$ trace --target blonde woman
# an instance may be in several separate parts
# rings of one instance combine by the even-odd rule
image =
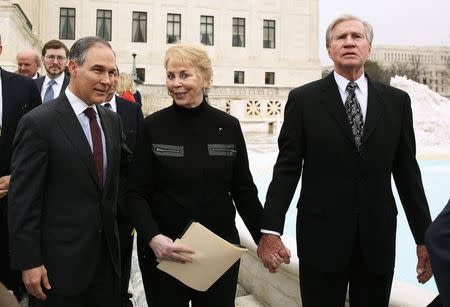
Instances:
[[[121,97],[127,100],[132,102],[136,102],[134,95],[133,95],[136,90],[136,86],[130,74],[121,72],[119,76],[119,80],[116,92]]]
[[[250,172],[246,148],[241,128],[237,119],[209,105],[206,96],[211,84],[212,72],[211,61],[203,48],[197,45],[177,44],[167,50],[165,60],[167,90],[174,101],[172,105],[147,117],[144,121],[140,132],[130,176],[128,199],[128,205],[133,214],[138,236],[142,275],[148,301],[152,307],[188,307],[191,300],[193,307],[235,307],[234,301],[239,267],[239,261],[234,265],[205,292],[200,292],[190,288],[169,275],[156,268],[157,263],[162,260],[174,261],[183,263],[192,261],[193,249],[173,242],[180,237],[191,221],[198,221],[221,237],[235,244],[239,244],[239,237],[235,222],[235,215],[237,210],[257,243],[261,235],[259,221],[262,211],[262,206],[257,197],[257,191]]]

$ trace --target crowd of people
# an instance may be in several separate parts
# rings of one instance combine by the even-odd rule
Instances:
[[[239,235],[234,221],[237,211],[254,239],[261,262],[272,274],[290,261],[291,253],[281,240],[286,214],[300,178],[302,182],[297,207],[297,254],[299,258],[299,294],[304,307],[344,306],[348,290],[350,306],[388,307],[394,271],[397,209],[390,184],[393,177],[417,247],[417,281],[425,284],[434,274],[441,297],[432,305],[450,307],[450,202],[432,224],[417,159],[410,98],[404,91],[376,82],[363,70],[372,48],[373,30],[370,24],[355,16],[343,15],[331,22],[326,33],[326,46],[335,70],[326,77],[293,89],[287,98],[283,125],[278,139],[279,153],[263,207],[250,171],[245,141],[238,119],[211,106],[207,100],[213,73],[211,60],[203,47],[188,43],[173,44],[165,53],[166,86],[173,104],[144,118],[141,97],[129,73],[119,72],[114,51],[109,42],[99,37],[82,37],[68,49],[62,41],[52,40],[43,45],[41,56],[31,49],[18,52],[16,74],[0,69],[0,245],[0,281],[20,300],[28,294],[30,307],[132,306],[128,289],[130,275],[133,234],[137,232],[138,257],[148,306],[233,307],[240,262],[234,264],[205,292],[194,290],[156,267],[161,260],[187,264],[196,258],[195,248],[175,242],[192,221],[197,221],[230,243],[239,244]],[[38,72],[42,62],[46,75],[41,77]],[[0,298],[9,293],[0,287]]]

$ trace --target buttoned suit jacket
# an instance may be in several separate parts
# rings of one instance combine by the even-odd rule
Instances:
[[[41,99],[38,91],[32,79],[6,71],[0,68],[2,84],[2,128],[0,136],[0,177],[11,174],[10,165],[13,148],[13,140],[20,118],[26,113],[35,107],[41,104]],[[7,279],[19,279],[6,276],[13,274],[9,269],[8,242],[7,211],[7,196],[0,199],[0,248],[3,250],[0,253],[0,268],[1,276],[0,280],[7,283]],[[8,283],[8,287],[14,288],[14,285]]]
[[[63,82],[61,89],[60,96],[62,95],[69,84],[70,80],[70,75],[66,73],[65,74]],[[42,90],[45,78],[45,76],[42,76],[35,79],[34,80],[39,91],[42,95]],[[55,98],[57,98],[56,96]]]
[[[325,78],[302,86],[291,91],[285,109],[285,116],[278,142],[280,151],[273,172],[273,179],[268,190],[261,229],[283,232],[285,216],[300,177],[302,178],[300,196],[297,202],[297,250],[301,266],[310,266],[325,271],[343,271],[349,263],[355,240],[359,240],[365,262],[370,270],[381,273],[393,270],[395,259],[395,239],[397,210],[391,186],[391,176],[393,176],[414,237],[417,244],[423,244],[425,231],[430,222],[430,215],[422,184],[420,171],[415,156],[415,145],[410,98],[405,92],[368,79],[368,105],[364,127],[361,151],[357,150],[336,81],[332,73]]]
[[[60,295],[73,295],[87,289],[93,279],[98,263],[104,259],[98,259],[102,251],[110,257],[116,273],[120,276],[119,249],[116,216],[122,135],[120,121],[117,114],[101,106],[97,107],[106,141],[107,167],[103,189],[99,182],[91,148],[78,120],[65,94],[35,109],[24,116],[19,124],[14,142],[11,185],[9,196],[9,222],[12,264],[14,268],[22,270],[45,265],[53,292]]]
[[[450,200],[442,211],[431,224],[426,233],[426,245],[428,250],[435,279],[443,306],[450,306]]]

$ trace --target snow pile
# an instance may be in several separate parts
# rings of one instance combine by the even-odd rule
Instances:
[[[398,88],[407,92],[411,98],[415,132],[418,152],[435,153],[445,153],[450,154],[450,100],[432,91],[425,85],[409,80],[405,77],[394,76],[390,82],[391,86]]]

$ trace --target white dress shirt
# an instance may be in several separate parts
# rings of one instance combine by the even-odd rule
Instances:
[[[368,83],[367,79],[363,73],[361,77],[354,81],[358,85],[355,90],[355,94],[358,101],[360,105],[364,121],[365,121],[367,109],[368,101]],[[345,104],[345,101],[350,93],[346,89],[347,85],[351,81],[340,75],[334,71],[334,77],[339,89],[343,104]]]
[[[116,95],[114,94],[110,101],[107,101],[101,104],[101,105],[105,106],[106,103],[109,103],[111,107],[112,111],[115,111],[113,112],[117,113],[117,106],[116,99]]]
[[[53,86],[53,89],[54,95],[53,99],[58,97],[60,94],[64,80],[65,76],[65,75],[64,71],[61,75],[54,79],[55,83],[56,82]],[[51,79],[47,76],[45,76],[45,77],[41,91],[41,97],[42,101],[44,101],[44,97],[49,83]]]
[[[72,93],[67,86],[65,93],[69,101],[69,102],[73,109],[78,119],[89,144],[92,152],[93,152],[93,145],[90,127],[89,118],[84,114],[84,110],[90,107],[93,108],[97,115],[96,119],[101,131],[102,144],[103,152],[103,163],[104,183],[106,178],[107,162],[106,145],[106,141],[101,122],[96,105],[89,106],[84,102]]]

